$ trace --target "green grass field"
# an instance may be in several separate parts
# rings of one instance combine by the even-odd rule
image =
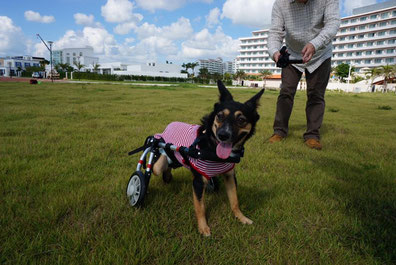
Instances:
[[[311,150],[304,146],[302,138],[305,128],[305,91],[297,93],[290,125],[290,135],[284,142],[272,145],[265,142],[271,135],[277,92],[268,90],[263,95],[259,112],[261,116],[255,136],[247,143],[245,157],[236,167],[238,179],[238,194],[242,211],[255,222],[252,226],[242,225],[232,216],[223,184],[219,192],[206,195],[207,216],[212,235],[209,239],[198,234],[192,201],[192,177],[186,169],[176,169],[172,183],[166,186],[159,177],[152,176],[145,207],[141,209],[131,208],[126,200],[125,189],[130,175],[136,168],[139,155],[127,156],[127,152],[141,145],[147,136],[162,131],[170,121],[199,123],[201,117],[211,110],[218,97],[217,89],[185,85],[161,88],[103,84],[42,84],[0,83],[0,264],[7,264],[396,264],[396,96],[392,94],[362,94],[354,95],[328,92],[325,119],[322,128],[323,151]],[[235,99],[245,101],[258,91],[249,89],[231,89]]]

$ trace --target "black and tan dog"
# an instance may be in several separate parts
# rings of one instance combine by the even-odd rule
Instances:
[[[220,94],[219,102],[215,104],[213,112],[202,118],[202,125],[193,125],[177,122],[170,123],[162,134],[157,134],[156,137],[164,139],[165,142],[181,146],[190,146],[194,141],[200,150],[206,150],[216,154],[218,158],[225,159],[243,151],[244,143],[254,134],[256,124],[259,118],[257,111],[259,100],[265,90],[262,90],[246,102],[242,103],[234,101],[231,94],[220,80],[218,82],[218,87]],[[206,236],[210,236],[210,230],[205,216],[204,195],[205,188],[210,178],[219,175],[224,175],[225,182],[225,186],[232,210],[235,216],[244,224],[252,224],[251,220],[243,215],[239,208],[236,186],[236,178],[234,168],[234,163],[214,161],[201,160],[183,157],[177,152],[172,153],[163,153],[154,165],[153,171],[156,176],[163,175],[164,181],[168,182],[172,179],[171,169],[181,166],[185,166],[191,170],[194,176],[193,183],[193,197],[199,232]],[[195,140],[199,137],[199,141]]]

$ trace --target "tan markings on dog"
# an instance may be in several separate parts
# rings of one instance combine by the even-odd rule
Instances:
[[[193,196],[194,206],[196,217],[197,219],[199,232],[205,236],[210,236],[210,229],[207,223],[205,210],[204,199],[205,191],[207,182],[206,178],[202,177],[204,182],[204,187],[202,196],[201,200],[198,200],[194,190],[193,191]]]
[[[153,167],[153,171],[154,175],[159,176],[168,169],[168,164],[167,159],[165,155],[161,155],[160,157],[154,165]]]
[[[230,114],[230,110],[226,109],[225,109],[217,113],[212,126],[212,130],[215,135],[216,135],[217,129],[221,127],[223,122],[228,116]],[[218,115],[224,115],[224,117],[221,121],[218,117]]]
[[[235,142],[235,146],[237,146],[243,142],[246,137],[250,132],[252,128],[252,124],[247,122],[244,124],[238,124],[238,119],[241,118],[245,119],[246,121],[246,118],[241,111],[236,111],[235,113],[235,117],[237,125],[239,128],[238,132],[238,136],[242,134],[242,133],[246,133],[246,134],[241,140],[236,143]],[[242,126],[244,127],[241,127]]]

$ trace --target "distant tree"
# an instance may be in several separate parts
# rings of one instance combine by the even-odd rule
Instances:
[[[235,77],[238,81],[238,83],[246,77],[246,73],[242,70],[238,70],[234,75],[234,79]]]
[[[48,60],[44,59],[45,60],[41,60],[40,63],[40,68],[41,66],[44,70],[45,68],[45,66],[50,64],[50,62]]]
[[[225,72],[223,76],[224,80],[229,81],[232,79],[232,75],[230,73],[226,72],[226,74]]]
[[[349,70],[350,66],[349,64],[342,63],[335,67],[335,75],[341,78],[341,82],[345,82],[344,78],[347,78],[349,74]],[[353,66],[351,69],[351,76],[355,69]]]
[[[383,92],[387,92],[387,85],[389,81],[390,81],[393,76],[394,78],[396,73],[395,71],[395,67],[393,66],[388,65],[384,65],[379,67],[379,75],[384,78],[384,87]]]
[[[60,63],[56,65],[59,67],[60,71],[66,72],[68,68],[70,65],[67,63]]]
[[[80,63],[80,61],[76,61],[75,60],[74,65],[77,69],[79,73],[80,72],[82,68],[86,67],[85,66],[85,65]]]
[[[198,76],[203,79],[206,80],[207,80],[209,76],[209,72],[207,68],[200,68],[199,70],[199,74]]]
[[[190,67],[192,70],[192,74],[194,77],[195,73],[195,66],[196,68],[199,64],[196,62],[192,62],[194,63],[190,63]]]
[[[102,66],[98,63],[96,63],[93,65],[93,69],[94,73],[98,73],[99,71],[99,67]]]
[[[265,89],[266,85],[266,79],[271,76],[272,76],[272,72],[268,70],[261,70],[260,73],[260,75],[263,81],[264,81],[264,86],[263,86]]]

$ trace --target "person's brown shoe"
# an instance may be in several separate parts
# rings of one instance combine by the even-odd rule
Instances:
[[[281,136],[277,134],[273,134],[269,139],[270,144],[271,143],[274,143],[282,141],[284,137]]]
[[[320,150],[322,149],[322,146],[320,142],[319,141],[319,140],[311,138],[312,139],[307,139],[305,142],[305,143],[308,147],[313,149]]]

